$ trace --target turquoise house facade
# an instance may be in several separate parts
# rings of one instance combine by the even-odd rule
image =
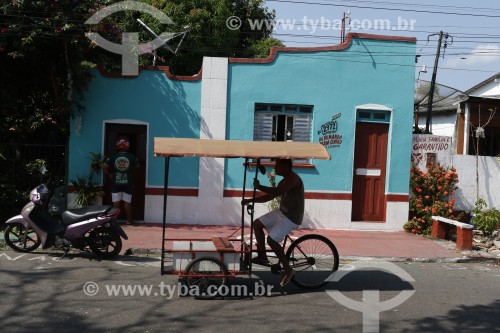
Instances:
[[[192,77],[173,77],[167,68],[143,68],[137,77],[127,78],[97,72],[84,101],[86,110],[71,122],[69,179],[85,171],[89,152],[108,154],[112,151],[112,139],[121,133],[132,136],[134,152],[140,156],[142,176],[138,176],[134,198],[145,222],[161,222],[163,185],[163,159],[153,157],[153,137],[180,137],[210,139],[243,140],[312,141],[324,144],[333,158],[328,161],[294,161],[295,171],[303,178],[306,188],[306,214],[303,227],[335,229],[401,230],[408,217],[409,172],[412,135],[415,46],[416,39],[411,38],[358,34],[348,34],[345,44],[316,48],[274,48],[266,59],[205,58],[200,73]],[[242,159],[172,158],[167,222],[178,223],[236,225],[240,223],[243,170]],[[256,215],[269,211],[265,205],[258,205]],[[273,161],[263,161],[271,172]],[[245,188],[252,188],[250,179]],[[264,175],[260,182],[267,182]]]

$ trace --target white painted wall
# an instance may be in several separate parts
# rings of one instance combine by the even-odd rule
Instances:
[[[432,116],[431,132],[435,135],[444,136],[449,136],[454,137],[455,133],[456,113],[446,112],[434,112]],[[419,120],[419,127],[425,128],[426,122],[425,114],[421,114]]]
[[[452,165],[456,168],[459,179],[458,187],[454,196],[456,201],[455,208],[458,210],[470,211],[474,209],[474,204],[476,200],[476,193],[477,189],[476,180],[476,157],[469,155],[452,155]],[[479,183],[479,197],[485,199],[488,204],[488,208],[496,207],[500,209],[500,193],[499,189],[500,181],[500,163],[496,157],[478,156]]]
[[[201,112],[200,139],[207,139],[224,140],[226,136],[227,90],[228,80],[228,58],[217,58],[205,57],[203,61],[203,70],[201,100]],[[196,209],[191,208],[196,212],[195,220],[202,224],[219,224],[223,217],[225,210],[225,203],[223,198],[225,166],[223,158],[212,158],[205,157],[200,158],[199,169],[199,195]]]
[[[301,228],[306,229],[370,230],[401,231],[408,218],[409,204],[402,202],[387,202],[387,218],[385,223],[351,222],[351,214],[352,202],[348,200],[310,200],[306,200],[304,221]],[[241,198],[233,197],[219,198],[214,204],[213,199],[190,197],[169,196],[167,203],[167,224],[217,225],[237,226],[241,225],[241,208],[240,204]],[[150,223],[161,223],[162,219],[161,209],[157,208],[163,206],[163,196],[149,195],[145,199],[145,222]],[[267,204],[256,204],[254,216],[256,218],[268,212]],[[245,209],[244,216],[246,226],[250,226],[250,218]]]
[[[499,80],[498,78],[496,83],[494,80],[485,85],[480,87],[473,91],[469,93],[469,95],[474,96],[483,97],[496,96],[500,96],[500,78]]]

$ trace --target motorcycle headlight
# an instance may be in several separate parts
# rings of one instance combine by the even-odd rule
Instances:
[[[32,190],[30,194],[31,198],[31,201],[36,204],[45,202],[49,197],[49,191],[46,185],[42,184],[43,185],[39,185],[36,189]]]

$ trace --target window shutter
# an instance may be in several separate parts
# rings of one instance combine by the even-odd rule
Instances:
[[[273,116],[270,114],[256,112],[254,119],[254,141],[272,141],[272,132]]]
[[[294,116],[294,124],[293,141],[304,142],[310,142],[311,124],[311,118],[313,117],[307,116]]]

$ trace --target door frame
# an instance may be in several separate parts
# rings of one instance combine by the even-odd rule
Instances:
[[[386,160],[385,175],[384,194],[383,193],[384,201],[383,221],[352,221],[352,216],[354,201],[351,201],[351,221],[357,223],[385,223],[387,219],[387,199],[386,201],[389,185],[389,180],[391,165],[390,161],[392,142],[392,129],[393,109],[384,105],[376,104],[365,104],[356,106],[354,115],[353,132],[355,137],[356,128],[358,121],[358,115],[360,111],[366,111],[375,112],[380,111],[389,114],[389,121],[371,121],[375,123],[384,123],[388,125]],[[351,198],[354,190],[354,177],[355,169],[354,160],[356,145],[356,136],[354,139],[352,147],[352,163],[351,168],[352,172],[351,183]]]
[[[135,125],[146,126],[146,140],[144,168],[145,171],[144,190],[146,194],[147,187],[149,183],[149,174],[148,170],[149,158],[149,132],[150,130],[149,123],[132,119],[109,119],[103,121],[102,130],[102,137],[101,150],[104,154],[106,147],[106,128],[108,124],[112,124]],[[101,184],[104,185],[104,178],[101,178]],[[104,177],[104,173],[102,173],[101,177]],[[146,200],[146,197],[144,197],[144,201]],[[144,202],[145,206],[146,202]]]

